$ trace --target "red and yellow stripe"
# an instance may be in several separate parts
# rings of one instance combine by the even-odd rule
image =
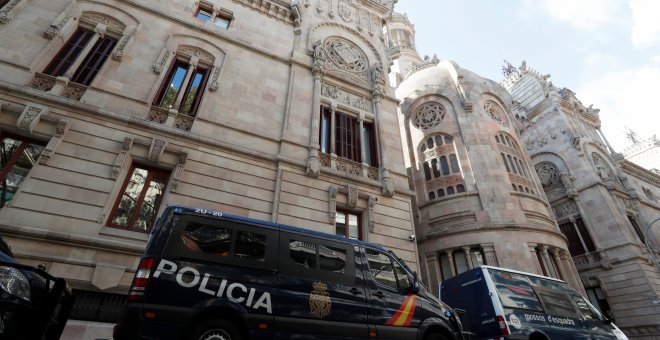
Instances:
[[[385,324],[391,326],[399,326],[406,327],[410,325],[416,307],[417,295],[409,294],[403,303],[396,312]]]

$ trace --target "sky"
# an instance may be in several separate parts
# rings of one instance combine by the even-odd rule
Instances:
[[[399,0],[394,9],[400,13],[406,13],[415,26],[417,50],[422,57],[437,55],[440,60],[453,60],[461,67],[498,82],[503,81],[502,66],[505,59],[518,68],[522,62],[544,75],[551,74],[550,80],[557,88],[570,88],[584,105],[599,109],[603,132],[615,151],[620,152],[631,144],[625,134],[629,128],[643,139],[657,134],[660,139],[660,72],[660,0]]]

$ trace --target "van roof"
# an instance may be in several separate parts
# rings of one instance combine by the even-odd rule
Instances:
[[[226,219],[257,224],[272,228],[304,234],[328,239],[332,239],[341,242],[357,245],[364,245],[379,249],[384,251],[391,252],[390,250],[379,244],[358,240],[348,238],[331,234],[293,226],[240,216],[230,214],[226,214],[219,211],[210,210],[177,205],[169,205],[165,210],[161,216],[165,216],[172,210],[177,214],[186,213],[209,216],[212,217],[221,217]]]

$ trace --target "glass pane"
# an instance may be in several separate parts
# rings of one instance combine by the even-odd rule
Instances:
[[[528,309],[531,310],[542,311],[543,309],[531,285],[524,276],[496,270],[488,270],[490,276],[495,286],[501,301],[504,307]]]
[[[449,173],[449,167],[447,159],[444,155],[440,159],[442,170],[443,175],[448,175]]]
[[[341,212],[337,212],[336,215],[336,235],[342,236],[346,236],[346,216],[345,214]]]
[[[394,289],[398,289],[398,287],[390,258],[386,255],[369,249],[366,250],[370,270],[374,278],[378,283]]]
[[[230,19],[225,18],[221,17],[216,17],[215,21],[215,25],[222,28],[227,29],[228,29],[229,23],[230,23]]]
[[[243,231],[239,231],[237,232],[234,256],[243,259],[257,261],[265,261],[266,236],[260,234]]]
[[[329,147],[330,139],[329,133],[330,129],[330,117],[329,113],[325,107],[323,107],[321,113],[321,122],[320,141],[321,153],[330,153]]]
[[[453,187],[447,187],[447,195],[451,195],[455,194],[455,191]]]
[[[181,237],[183,242],[189,249],[200,252],[212,253],[223,256],[226,256],[230,254],[232,235],[232,230],[220,225],[211,225],[193,222],[190,222],[186,227]]]
[[[180,65],[177,65],[171,77],[167,88],[164,94],[160,106],[161,108],[170,109],[176,100],[177,95],[180,90],[186,75],[187,69]]]
[[[396,274],[399,287],[399,289],[404,290],[410,287],[410,283],[408,275],[404,269],[397,263],[395,261],[394,265],[394,269]]]
[[[188,89],[184,96],[183,104],[181,112],[186,114],[190,113],[194,109],[195,103],[202,85],[203,79],[204,81],[206,70],[199,70],[194,73],[192,79],[191,84]]]
[[[431,175],[431,171],[428,162],[425,162],[423,165],[424,172],[425,176],[425,180],[428,181],[432,179]]]
[[[457,251],[455,252],[454,253],[454,260],[456,269],[458,274],[462,273],[468,270],[466,254],[462,251]]]
[[[435,193],[432,191],[428,193],[429,195],[429,199],[431,200],[435,199]]]
[[[435,139],[436,146],[440,146],[443,145],[442,136],[436,136]]]
[[[141,193],[148,175],[148,171],[144,169],[135,168],[130,178],[114,216],[111,224],[123,227],[127,227],[134,209],[135,209],[140,193]]]
[[[371,145],[370,126],[369,126],[365,124],[363,128],[363,139],[364,151],[365,159],[362,161],[370,165],[373,165],[372,160],[371,154],[371,150],[372,146]]]
[[[434,178],[440,177],[440,172],[438,168],[438,159],[434,159],[430,162],[432,163],[431,169],[432,167]]]
[[[454,154],[450,154],[450,156],[449,156],[452,173],[460,173],[460,170],[458,164],[457,156]]]
[[[290,251],[289,251],[291,259],[296,263],[306,268],[317,268],[316,261],[316,245],[312,243],[294,240],[291,240],[289,245]]]
[[[456,189],[458,193],[460,193],[465,192],[465,188],[464,185],[460,184],[458,185],[457,185]]]
[[[437,194],[438,192],[438,197],[444,197],[445,195],[444,189],[440,188],[442,189],[438,189]]]
[[[453,137],[449,136],[445,136],[444,139],[445,140],[445,144],[452,144],[453,142]]]
[[[319,261],[320,269],[322,270],[340,273],[344,273],[344,270],[346,262],[346,250],[320,245],[319,248]]]
[[[139,211],[138,218],[132,228],[141,230],[142,231],[148,231],[151,227],[156,215],[159,204],[164,192],[164,190],[167,182],[160,179],[152,179],[149,183],[148,188]]]
[[[2,196],[0,206],[3,206],[10,202],[16,192],[41,154],[44,147],[40,145],[32,144],[27,144],[19,156],[15,154],[21,145],[22,141],[9,138],[5,138],[0,146],[1,159],[0,159],[2,171],[8,163],[12,161],[12,158],[16,159],[12,167],[7,174],[5,178],[2,179],[0,195]]]
[[[505,156],[502,152],[501,155],[506,168],[507,172],[511,172]],[[515,190],[515,187],[514,188]]]
[[[212,13],[211,12],[200,8],[195,16],[196,17],[204,21],[208,21],[211,19],[212,15]]]
[[[348,214],[349,219],[348,223],[349,233],[349,238],[356,239],[360,238],[359,237],[359,236],[358,216],[353,214]]]

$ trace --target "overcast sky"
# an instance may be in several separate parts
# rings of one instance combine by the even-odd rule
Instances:
[[[644,138],[660,134],[660,23],[660,0],[399,0],[395,8],[397,12],[406,13],[415,26],[417,48],[421,56],[437,54],[440,59],[449,59],[482,76],[499,82],[503,79],[501,68],[505,59],[517,67],[524,61],[542,74],[550,74],[554,86],[571,89],[585,106],[593,105],[600,110],[602,128],[608,140],[618,152],[630,144],[624,134],[628,127]]]

